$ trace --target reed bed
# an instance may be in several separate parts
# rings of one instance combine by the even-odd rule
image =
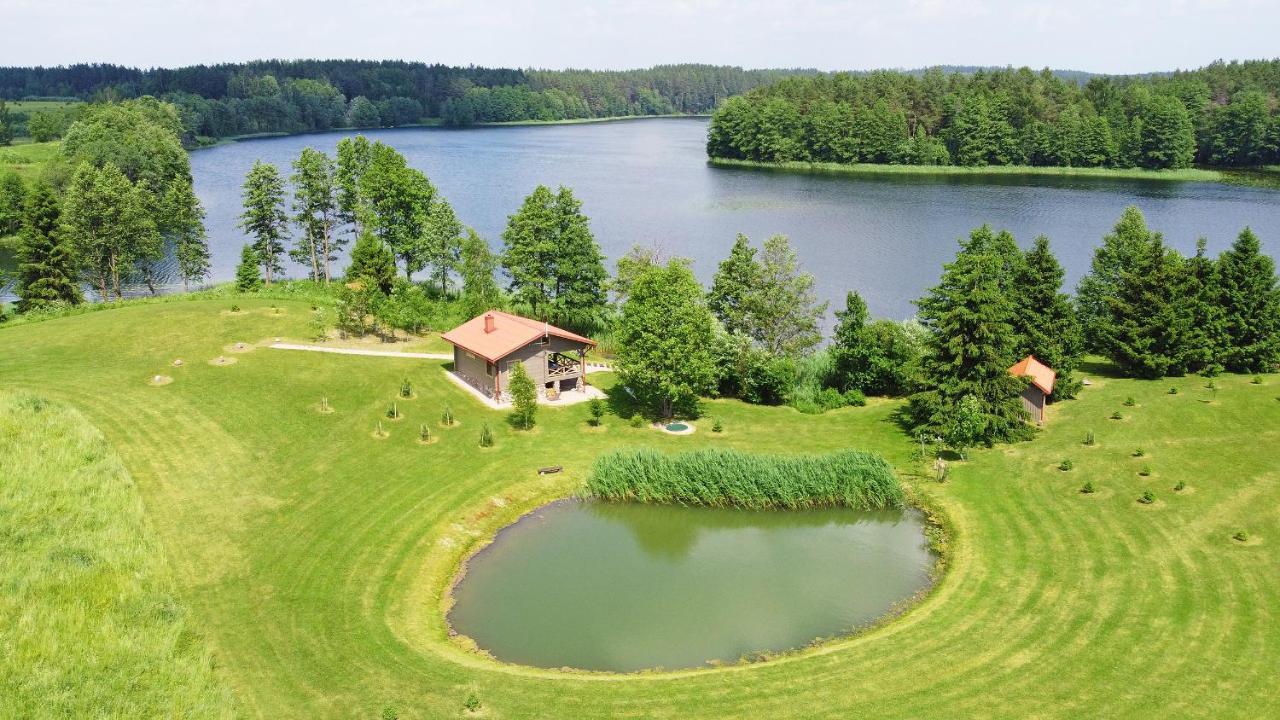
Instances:
[[[775,456],[750,454],[727,449],[709,449],[672,455],[646,449],[618,451],[599,457],[586,484],[590,494],[603,500],[754,509],[794,509],[836,506],[870,510],[901,507],[904,503],[904,493],[889,463],[877,454],[854,450],[816,455]]]

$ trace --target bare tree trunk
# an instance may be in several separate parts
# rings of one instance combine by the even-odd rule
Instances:
[[[324,270],[324,281],[326,285],[330,283],[331,279],[331,258],[332,254],[331,235],[331,228],[329,219],[326,217],[324,221],[323,242]]]

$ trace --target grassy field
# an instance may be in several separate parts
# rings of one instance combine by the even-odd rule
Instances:
[[[145,304],[0,329],[0,375],[11,392],[32,392],[78,408],[112,444],[136,484],[171,565],[181,597],[244,717],[374,717],[391,708],[402,718],[466,717],[463,701],[473,693],[487,718],[1140,717],[1266,718],[1280,711],[1280,622],[1280,562],[1273,548],[1280,539],[1280,377],[1223,377],[1211,392],[1200,377],[1149,383],[1108,378],[1104,366],[1084,369],[1093,383],[1078,400],[1051,408],[1046,429],[1033,443],[976,451],[942,485],[927,480],[911,456],[913,445],[890,420],[896,403],[879,401],[818,416],[721,400],[708,403],[726,431],[674,437],[607,415],[604,429],[590,428],[586,406],[540,410],[537,429],[521,434],[441,378],[441,362],[275,351],[255,344],[275,336],[306,337],[307,304],[242,298],[234,315],[225,299]],[[759,452],[822,452],[854,447],[881,453],[902,471],[914,492],[943,510],[951,529],[947,572],[922,602],[874,630],[771,662],[700,671],[629,676],[574,674],[502,665],[451,642],[443,620],[444,590],[463,557],[520,514],[548,499],[578,491],[596,456],[631,446],[677,451],[719,446]],[[405,420],[382,422],[390,437],[373,435],[405,376],[418,396],[398,403]],[[477,448],[479,427],[487,421],[497,436],[493,449]],[[447,429],[435,423],[447,403],[461,422]],[[418,423],[428,423],[437,442],[418,444]],[[539,478],[535,468],[556,464],[567,472]],[[19,529],[0,515],[0,538]],[[1145,489],[1156,495],[1150,506],[1135,501]],[[1088,480],[1098,489],[1089,496],[1077,491]],[[210,365],[220,355],[236,363]]]
[[[816,173],[840,175],[858,175],[871,177],[879,175],[918,175],[923,176],[954,175],[976,177],[1003,176],[1044,176],[1208,182],[1226,181],[1226,174],[1216,170],[1193,168],[1174,170],[1151,170],[1136,168],[1094,168],[1026,166],[981,166],[870,164],[815,163],[799,162],[770,163],[742,160],[713,158],[708,161],[713,167],[733,167],[756,168],[788,172]]]
[[[0,547],[4,561],[0,566],[0,646],[0,716],[8,718],[65,717],[129,718],[152,717],[232,717],[232,697],[215,676],[210,659],[178,597],[162,546],[150,525],[133,482],[108,442],[78,412],[31,395],[0,392]]]
[[[53,159],[59,152],[61,145],[60,140],[51,142],[18,144],[6,147],[0,147],[0,174],[15,172],[26,179],[34,179],[46,163]]]

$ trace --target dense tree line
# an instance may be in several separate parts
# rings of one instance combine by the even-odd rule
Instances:
[[[1201,69],[1158,76],[1122,77],[1094,76],[1082,85],[1046,70],[1038,73],[1025,68],[945,74],[940,68],[918,73],[880,72],[858,75],[843,73],[790,77],[727,101],[713,114],[706,150],[711,157],[771,162],[800,161],[808,162],[1107,167],[1184,168],[1196,163],[1217,166],[1252,166],[1280,162],[1280,60],[1213,64]]]
[[[403,126],[438,117],[454,127],[479,122],[567,119],[708,112],[726,98],[799,71],[745,70],[735,67],[700,65],[671,65],[631,71],[556,71],[446,66],[394,61],[302,60],[147,69],[85,64],[62,67],[0,67],[0,98],[58,97],[105,101],[154,95],[178,107],[188,143],[199,137],[225,137],[252,133],[316,131],[342,127],[366,128]],[[57,112],[36,122],[41,134],[56,133]]]

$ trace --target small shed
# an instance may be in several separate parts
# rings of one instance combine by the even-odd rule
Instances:
[[[496,310],[490,310],[443,334],[442,339],[454,345],[453,374],[496,401],[503,401],[509,397],[510,371],[518,364],[522,364],[537,386],[541,395],[551,397],[563,392],[586,391],[586,372],[585,353],[596,344],[590,339],[544,322]]]
[[[1042,363],[1032,355],[1028,355],[1010,368],[1008,372],[1015,377],[1024,377],[1029,378],[1030,382],[1021,395],[1024,407],[1038,426],[1043,423],[1045,407],[1053,390],[1056,379],[1056,373],[1053,369]]]

